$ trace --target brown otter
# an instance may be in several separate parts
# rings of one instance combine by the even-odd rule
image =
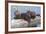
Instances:
[[[36,15],[36,13],[35,12],[27,11],[27,13],[22,13],[21,16],[23,19],[29,21],[31,19],[35,19]]]
[[[29,23],[30,24],[31,23],[31,19],[35,19],[36,15],[36,13],[35,12],[27,11],[27,13],[23,13],[21,14],[21,18],[27,21],[28,23],[28,27],[30,27]]]

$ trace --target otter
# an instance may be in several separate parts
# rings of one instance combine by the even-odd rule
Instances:
[[[27,11],[27,13],[25,13],[21,14],[22,19],[26,20],[28,23],[28,27],[30,27],[29,23],[30,24],[31,23],[31,19],[35,19],[36,15],[36,13],[35,12]]]
[[[22,13],[21,16],[21,18],[27,21],[30,21],[30,19],[35,19],[36,15],[36,13],[31,11],[27,11],[26,13]]]

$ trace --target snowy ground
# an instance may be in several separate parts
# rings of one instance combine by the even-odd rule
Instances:
[[[23,28],[28,27],[28,22],[22,19],[13,19],[11,25],[12,28]],[[36,16],[36,18],[35,19],[31,19],[31,23],[30,24],[29,23],[30,27],[35,26],[40,27],[40,17]]]

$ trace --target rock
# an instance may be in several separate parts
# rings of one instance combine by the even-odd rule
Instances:
[[[13,19],[11,25],[12,28],[20,28],[27,27],[28,26],[28,22],[22,19]]]

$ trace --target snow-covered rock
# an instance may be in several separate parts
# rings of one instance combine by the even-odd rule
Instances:
[[[28,22],[22,19],[13,19],[11,25],[12,28],[20,28],[27,27],[28,26]]]
[[[12,19],[11,26],[13,28],[21,28],[28,27],[28,25],[29,25],[31,26],[29,27],[35,26],[39,27],[41,22],[39,21],[41,21],[40,17],[36,17],[35,19],[31,19],[31,20],[30,24],[28,24],[28,22],[22,19]]]

